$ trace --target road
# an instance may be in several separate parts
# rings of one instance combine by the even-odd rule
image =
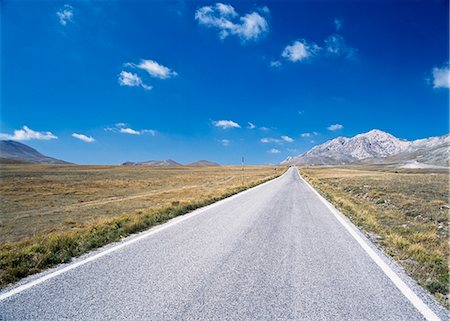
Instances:
[[[0,320],[254,320],[422,320],[445,316],[432,299],[401,273],[384,266],[393,266],[371,245],[364,245],[367,240],[344,219],[334,212],[300,177],[296,169],[292,167],[281,177],[206,208],[181,217],[153,229],[78,259],[72,263],[28,279],[16,286],[0,293]],[[378,263],[374,253],[382,260]]]

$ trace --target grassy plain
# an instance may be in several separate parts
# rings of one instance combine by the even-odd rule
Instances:
[[[300,169],[302,175],[330,201],[346,215],[358,226],[363,229],[369,237],[404,267],[407,273],[433,294],[440,302],[449,308],[449,208],[449,170],[431,169],[388,169],[364,167],[356,168],[305,167]]]
[[[0,206],[0,287],[9,283],[58,263],[65,262],[76,256],[130,234],[164,222],[173,217],[184,214],[198,207],[204,206],[270,179],[281,174],[285,169],[262,166],[247,166],[243,174],[241,167],[153,167],[51,165],[0,165],[0,195],[2,199]]]

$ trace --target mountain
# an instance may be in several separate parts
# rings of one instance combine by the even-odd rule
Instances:
[[[283,165],[332,165],[355,164],[375,164],[384,165],[414,167],[449,166],[450,146],[450,135],[447,135],[411,141],[400,139],[388,133],[375,129],[366,133],[360,134],[350,138],[343,137],[339,137],[314,147],[310,150],[300,155],[293,157],[289,157],[280,163]]]
[[[186,166],[221,166],[220,164],[215,162],[204,160],[200,160],[189,164],[186,164]]]
[[[181,164],[174,161],[174,160],[169,159],[167,160],[159,160],[161,161],[156,160],[152,160],[140,162],[130,162],[128,161],[123,163],[122,165],[129,166],[182,166]]]
[[[43,155],[36,150],[24,144],[15,141],[9,140],[0,140],[0,153],[1,163],[5,164],[9,164],[16,163],[14,164],[23,163],[46,164],[70,164],[70,163],[57,159]]]

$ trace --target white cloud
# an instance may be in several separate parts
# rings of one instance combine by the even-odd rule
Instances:
[[[56,12],[56,14],[59,20],[59,22],[62,26],[66,26],[69,23],[73,23],[73,19],[74,13],[73,7],[67,4],[65,4],[61,9]]]
[[[271,137],[265,137],[261,139],[260,138],[260,142],[265,143],[271,143],[282,144],[285,142],[289,142],[289,143],[294,141],[294,139],[288,136],[284,135],[283,137],[282,135],[280,139]]]
[[[228,4],[216,3],[215,5],[200,7],[195,14],[195,18],[199,24],[212,28],[217,28],[219,31],[219,38],[224,39],[230,35],[237,35],[242,41],[257,40],[268,31],[268,24],[265,18],[255,11],[245,15],[241,16],[235,11],[234,7]],[[259,10],[262,14],[269,14],[270,10],[266,7],[264,7]]]
[[[164,66],[153,60],[146,59],[142,59],[140,63],[138,64],[130,63],[126,63],[125,66],[128,67],[132,67],[141,69],[145,71],[151,76],[155,78],[166,79],[177,76],[177,72],[176,72],[165,66]]]
[[[322,47],[312,42],[308,42],[305,40],[295,40],[292,44],[285,47],[281,54],[282,57],[292,62],[306,61],[313,57],[343,57],[350,60],[354,60],[357,59],[357,49],[349,46],[341,35],[333,34],[326,38]]]
[[[343,128],[343,125],[339,124],[332,124],[334,125],[329,125],[331,126],[327,127],[328,130],[333,131],[339,130]]]
[[[255,129],[256,127],[256,125],[252,124],[254,123],[248,122],[248,124],[247,128],[251,129]]]
[[[287,148],[287,151],[290,153],[297,153],[298,151],[298,149],[292,148]]]
[[[139,135],[141,134],[140,131],[135,130],[131,128],[127,128],[129,127],[125,128],[120,128],[119,131],[121,133],[135,135]]]
[[[432,71],[433,81],[433,88],[449,88],[450,90],[450,70],[448,62],[447,64],[446,64],[440,68],[435,67]]]
[[[270,130],[270,128],[263,126],[259,128],[261,129],[259,130],[268,131]]]
[[[73,133],[71,136],[78,139],[83,141],[86,142],[91,143],[89,142],[93,142],[96,140],[93,137],[87,136],[83,134]]]
[[[281,153],[281,151],[277,149],[273,148],[269,150],[268,153],[275,154]]]
[[[286,142],[293,142],[294,140],[294,139],[288,136],[284,136],[286,135],[282,136],[281,135],[281,139]]]
[[[337,34],[333,34],[324,40],[326,53],[330,56],[340,56],[349,59],[354,59],[356,56],[357,49],[348,46],[345,40],[342,36]]]
[[[148,129],[142,129],[144,130],[140,130],[141,135],[142,134],[146,134],[147,133],[153,136],[155,136],[157,132],[156,130]]]
[[[16,130],[14,130],[14,134],[13,135],[4,133],[0,133],[0,138],[4,139],[15,140],[30,140],[34,139],[37,140],[45,140],[58,139],[58,137],[48,131],[46,132],[41,132],[35,131],[26,126],[23,126],[22,129]]]
[[[151,134],[149,135],[155,136],[157,133],[157,131],[152,129],[147,129],[137,130],[132,128],[128,126],[128,124],[121,122],[117,123],[116,123],[114,127],[108,127],[103,130],[107,131],[132,135]]]
[[[265,143],[282,143],[282,140],[274,138],[268,137],[267,137],[260,139],[260,142]]]
[[[140,87],[144,88],[146,90],[150,90],[154,87],[144,84],[142,80],[137,74],[125,71],[121,71],[119,75],[118,81],[121,86]]]
[[[337,31],[338,31],[342,28],[343,24],[343,19],[341,19],[335,18],[334,21],[335,26],[336,30]]]
[[[217,121],[213,121],[214,126],[216,127],[220,127],[224,129],[233,128],[240,128],[241,126],[237,123],[231,120],[219,120]]]
[[[229,146],[230,142],[231,141],[227,139],[223,139],[218,141],[224,146]]]
[[[270,67],[277,68],[281,67],[282,65],[282,63],[280,61],[276,60],[275,61],[271,61],[270,63]]]
[[[304,40],[297,40],[290,45],[286,46],[281,55],[281,56],[290,61],[293,62],[301,61],[311,57],[317,54],[321,49],[319,46],[313,43],[309,44]]]
[[[300,137],[306,138],[319,135],[319,133],[317,132],[306,132],[299,135],[302,136]]]

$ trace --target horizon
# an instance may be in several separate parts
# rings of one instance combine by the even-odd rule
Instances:
[[[0,138],[24,143],[46,155],[78,164],[118,165],[126,161],[134,162],[171,159],[184,164],[203,159],[226,165],[239,164],[243,155],[250,165],[277,164],[289,156],[296,156],[321,143],[340,136],[349,137],[378,128],[401,139],[413,140],[449,134],[448,111],[449,94],[448,1],[426,2],[401,1],[387,2],[366,2],[357,6],[351,0],[322,4],[307,1],[277,2],[190,2],[186,1],[122,2],[83,2],[65,1],[32,3],[2,2],[2,60]]]
[[[173,161],[177,163],[182,166],[188,166],[193,163],[207,161],[205,162],[209,162],[216,163],[221,166],[240,166],[245,164],[245,166],[274,166],[283,165],[282,162],[290,158],[302,156],[306,152],[318,146],[335,139],[344,137],[345,138],[353,138],[360,135],[365,135],[370,133],[376,131],[388,134],[390,133],[374,128],[372,130],[349,137],[345,136],[339,136],[332,139],[323,143],[315,145],[310,149],[297,155],[288,156],[284,159],[278,163],[274,163],[260,164],[256,163],[250,164],[246,164],[243,156],[241,156],[241,162],[232,164],[225,164],[209,159],[205,158],[201,158],[194,160],[186,162],[179,162],[178,160],[170,158],[166,159],[158,159],[136,160],[127,160],[117,164],[85,164],[69,163],[75,165],[103,165],[108,166],[121,165],[125,165],[125,163],[139,163],[157,161],[155,162],[164,161]],[[11,142],[23,144],[29,147],[32,147],[17,140],[0,140],[6,142]],[[450,132],[441,136],[435,136],[423,138],[422,139],[449,136]],[[394,137],[403,141],[408,141],[408,140],[401,138]],[[48,156],[58,159],[58,156],[43,155]],[[150,165],[153,166],[160,166],[158,165]],[[420,138],[416,140],[421,140]]]

